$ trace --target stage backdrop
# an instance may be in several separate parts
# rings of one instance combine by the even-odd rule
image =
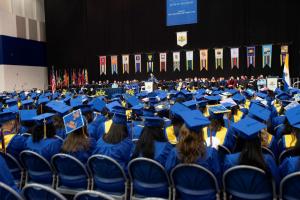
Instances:
[[[117,79],[121,80],[132,79],[143,79],[147,77],[146,68],[147,54],[153,53],[154,73],[159,79],[171,79],[197,76],[202,77],[240,75],[244,74],[251,75],[265,74],[282,76],[282,69],[280,62],[280,43],[288,43],[290,55],[290,69],[292,77],[299,76],[300,66],[300,36],[299,1],[265,0],[198,0],[198,23],[180,26],[166,26],[166,0],[45,0],[45,7],[48,63],[49,66],[73,68],[89,68],[89,80]],[[186,66],[181,64],[181,72],[172,72],[173,51],[181,51],[181,63],[186,63],[186,50],[194,50],[194,61],[193,71],[186,71]],[[99,60],[99,55],[118,55],[118,75],[112,76],[110,65],[111,59],[107,56],[107,75],[100,77]],[[262,44],[273,44],[272,68],[262,68]],[[256,45],[256,68],[247,69],[246,50],[247,45]],[[224,69],[215,70],[214,48],[224,48]],[[197,49],[205,49],[208,48],[208,71],[200,71],[199,53]],[[183,49],[176,45],[176,31],[188,31],[188,43]],[[239,47],[239,69],[235,68],[231,70],[230,48]],[[134,74],[134,53],[142,53],[142,73]],[[161,52],[167,52],[167,73],[160,73],[159,56]],[[122,57],[129,53],[130,75],[122,75]]]

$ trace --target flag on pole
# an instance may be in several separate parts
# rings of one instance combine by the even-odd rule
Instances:
[[[165,73],[167,70],[167,54],[165,53],[160,53],[160,72],[164,71]]]
[[[86,67],[85,72],[85,83],[88,84],[88,71]]]
[[[239,68],[239,48],[231,48],[231,68],[233,69],[234,67]]]
[[[220,68],[223,69],[223,48],[218,48],[216,49],[215,50],[215,65],[216,69]]]
[[[129,55],[122,55],[122,60],[123,70],[123,74],[125,74],[125,72],[129,74]]]
[[[204,69],[208,71],[208,49],[203,49],[199,51],[200,57],[200,71]]]
[[[52,77],[51,82],[51,87],[52,93],[55,93],[56,89],[56,83],[54,70],[54,66],[52,66],[52,75],[51,79]]]
[[[263,45],[263,68],[265,68],[267,66],[271,68],[272,60],[272,45]]]
[[[111,56],[111,69],[112,75],[117,74],[118,74],[118,58],[115,54],[115,56]]]
[[[67,87],[69,86],[69,76],[67,71],[65,68],[64,73],[64,86]]]
[[[141,54],[136,54],[135,57],[135,73],[140,72],[141,72]]]
[[[193,70],[193,51],[186,51],[186,70],[188,71],[189,70]]]
[[[290,87],[291,83],[289,69],[289,54],[286,54],[285,57],[284,67],[283,71],[283,75],[284,85],[285,91]]]
[[[180,71],[180,52],[173,52],[173,71],[177,71],[176,70]]]
[[[76,79],[77,81],[75,69],[73,67],[72,80],[72,84],[75,85],[76,85]]]
[[[152,73],[153,71],[153,64],[154,66],[153,59],[153,55],[152,54],[148,54],[147,59],[147,71],[148,73]]]
[[[252,47],[247,47],[247,68],[249,68],[251,66],[255,67],[256,64],[255,59],[256,55],[255,52],[255,48],[254,46]]]
[[[99,60],[100,70],[100,75],[104,75],[102,74],[106,75],[106,56],[99,56]]]
[[[280,63],[282,67],[285,63],[285,58],[288,53],[288,46],[287,45],[283,45],[282,47],[281,45],[281,49],[280,62]]]

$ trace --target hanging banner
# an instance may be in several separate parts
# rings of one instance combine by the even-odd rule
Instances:
[[[100,70],[100,75],[104,75],[102,74],[106,75],[106,56],[99,56],[99,60]]]
[[[223,69],[223,49],[221,48],[217,48],[219,49],[215,49],[215,65],[216,69],[220,68]]]
[[[239,68],[239,48],[231,48],[231,68],[233,69],[235,67]]]
[[[176,70],[180,71],[180,52],[173,52],[173,71],[177,71]]]
[[[187,46],[187,32],[185,31],[183,32],[177,32],[177,45],[181,47],[185,46],[186,44]]]
[[[263,50],[262,52],[263,54],[263,68],[265,68],[267,66],[271,68],[272,60],[272,45],[264,45],[262,46]]]
[[[123,69],[123,74],[125,74],[125,72],[129,74],[129,55],[122,55],[122,63],[123,67],[122,65]]]
[[[165,53],[160,53],[160,72],[164,71],[165,73],[167,70],[167,54]]]
[[[147,57],[147,73],[153,73],[153,64],[154,66],[153,59],[153,55],[152,54],[148,54]]]
[[[136,54],[135,57],[135,73],[141,72],[141,54]]]
[[[208,71],[208,51],[207,49],[203,49],[199,51],[200,59],[200,71],[204,69]]]
[[[288,46],[287,45],[283,45],[282,47],[281,45],[281,49],[280,62],[280,63],[282,67],[285,63],[285,59],[288,53]]]
[[[116,56],[111,56],[111,69],[112,75],[117,74],[118,74],[118,57]]]
[[[186,70],[188,71],[189,70],[193,70],[193,51],[187,51],[186,54]]]
[[[255,59],[256,55],[255,52],[255,48],[254,46],[252,47],[247,47],[247,68],[249,68],[251,66],[255,67],[255,63],[256,63]]]

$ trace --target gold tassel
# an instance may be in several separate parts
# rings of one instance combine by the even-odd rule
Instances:
[[[46,123],[46,119],[45,118],[43,122],[44,124],[44,139],[48,138],[47,137]]]

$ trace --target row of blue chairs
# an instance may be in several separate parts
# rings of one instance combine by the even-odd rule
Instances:
[[[128,175],[123,169],[114,159],[103,155],[94,155],[89,158],[86,166],[82,164],[78,159],[66,154],[57,154],[52,157],[51,164],[45,159],[37,153],[26,150],[20,153],[20,163],[9,154],[3,154],[4,157],[17,183],[21,189],[24,181],[25,187],[29,184],[36,183],[44,185],[55,189],[57,192],[68,195],[75,195],[80,192],[86,190],[92,190],[106,193],[115,198],[122,199],[130,198],[131,199],[138,199],[148,197],[158,197],[166,199],[188,196],[193,197],[212,196],[218,199],[233,196],[244,199],[272,199],[276,198],[276,191],[274,181],[261,170],[257,168],[249,166],[238,166],[231,168],[224,173],[223,178],[223,183],[224,192],[221,193],[218,182],[214,175],[207,169],[195,164],[179,164],[172,170],[169,176],[162,165],[153,160],[145,158],[137,158],[129,162],[127,169]],[[280,190],[280,197],[289,196],[294,196],[298,197],[297,190],[291,190],[289,184],[291,181],[300,180],[300,174],[296,173],[288,176],[282,180]]]

